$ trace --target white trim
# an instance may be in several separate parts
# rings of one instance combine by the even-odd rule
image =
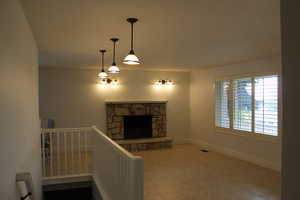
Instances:
[[[269,71],[271,72],[260,72],[244,73],[231,75],[219,76],[215,76],[214,78],[214,82],[220,80],[226,80],[237,79],[250,78],[254,78],[258,76],[265,76],[278,75],[276,76],[281,77],[281,73],[279,72],[273,72]]]
[[[245,131],[232,129],[228,128],[224,128],[215,126],[214,131],[217,134],[234,135],[234,136],[247,137],[250,139],[254,139],[257,140],[270,142],[275,143],[279,143],[280,141],[280,137],[278,136],[269,135],[265,134],[258,133]]]
[[[93,176],[92,179],[93,177],[91,185],[92,189],[92,195],[94,200],[103,200],[103,198],[99,188],[96,184]]]
[[[208,149],[209,150],[217,152],[222,154],[240,159],[263,167],[271,169],[276,171],[281,172],[281,164],[260,158],[259,158],[256,156],[251,155],[239,152],[235,150],[217,145],[205,142],[205,141],[194,139],[190,139],[191,144],[195,144]]]
[[[107,143],[111,145],[113,149],[116,149],[118,151],[122,154],[126,155],[127,157],[132,159],[141,158],[140,156],[136,156],[129,152],[121,146],[115,141],[110,138],[101,131],[96,128],[96,126],[92,126],[93,129],[97,135],[98,135],[104,139]]]
[[[169,101],[166,99],[159,99],[155,100],[147,99],[114,99],[110,100],[112,99],[108,99],[104,101],[106,102],[104,103],[109,104],[115,104],[132,103],[166,103]]]
[[[102,198],[102,200],[111,200],[111,199],[107,193],[104,189],[103,185],[100,180],[96,179],[94,175],[92,178],[93,178],[93,181],[96,187],[95,188],[99,190],[96,192],[99,192]]]
[[[45,177],[42,178],[42,183],[44,186],[49,185],[60,184],[71,183],[80,182],[91,181],[92,176],[93,175],[88,173],[86,174],[73,175],[63,176]]]
[[[190,144],[191,143],[189,138],[185,139],[174,139],[172,143],[172,145],[183,144]]]

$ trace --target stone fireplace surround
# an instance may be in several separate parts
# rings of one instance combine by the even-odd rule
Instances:
[[[152,101],[154,100],[136,100],[132,101],[124,100],[107,100],[106,103],[106,115],[107,131],[107,135],[118,143],[126,149],[130,151],[136,151],[156,149],[166,148],[170,148],[172,145],[172,139],[167,136],[167,120],[166,116],[167,110],[167,100]],[[137,116],[140,115],[152,115],[152,138],[137,139],[129,140],[124,138],[124,116]]]

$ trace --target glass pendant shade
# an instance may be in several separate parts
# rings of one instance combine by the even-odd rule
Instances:
[[[135,54],[133,48],[133,42],[134,38],[133,34],[134,34],[133,28],[133,24],[137,22],[139,20],[136,18],[128,18],[127,20],[131,25],[131,49],[128,55],[124,58],[123,62],[124,64],[133,65],[139,65],[140,63],[139,59]]]
[[[119,67],[116,65],[115,56],[115,50],[116,42],[120,39],[116,38],[111,38],[111,40],[113,43],[113,62],[111,66],[109,67],[108,72],[111,73],[119,73],[120,71]]]
[[[102,71],[98,74],[98,78],[102,78],[101,79],[109,77],[108,76],[108,75],[104,70]]]
[[[108,72],[111,73],[119,73],[120,71],[119,67],[115,65],[117,64],[113,63],[112,66],[109,67]]]
[[[138,57],[135,55],[133,51],[130,51],[128,55],[124,58],[123,63],[125,64],[132,65],[136,65],[140,64]]]

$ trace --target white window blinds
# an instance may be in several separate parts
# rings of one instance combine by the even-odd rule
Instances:
[[[230,82],[229,81],[221,80],[220,81],[216,81],[215,85],[216,93],[216,100],[215,117],[216,115],[215,122],[216,126],[226,128],[230,128],[229,113],[229,86]]]
[[[255,133],[261,133],[271,135],[277,135],[278,129],[278,76],[275,75],[271,76],[255,77]]]
[[[252,125],[252,82],[251,78],[247,78],[243,79],[240,79],[234,80],[233,84],[234,98],[234,118],[233,122],[234,126],[234,129],[247,131],[251,131]]]
[[[279,79],[278,75],[271,75],[269,76],[257,76],[253,77],[229,80],[217,80],[215,83],[215,101],[216,99],[215,108],[215,125],[219,127],[262,134],[276,136],[278,135],[278,83]]]

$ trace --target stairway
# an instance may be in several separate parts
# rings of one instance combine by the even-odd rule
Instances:
[[[43,188],[44,192],[44,200],[93,200],[92,189],[91,184],[89,183],[79,183],[73,184],[75,183],[69,184],[60,184],[49,186]]]

